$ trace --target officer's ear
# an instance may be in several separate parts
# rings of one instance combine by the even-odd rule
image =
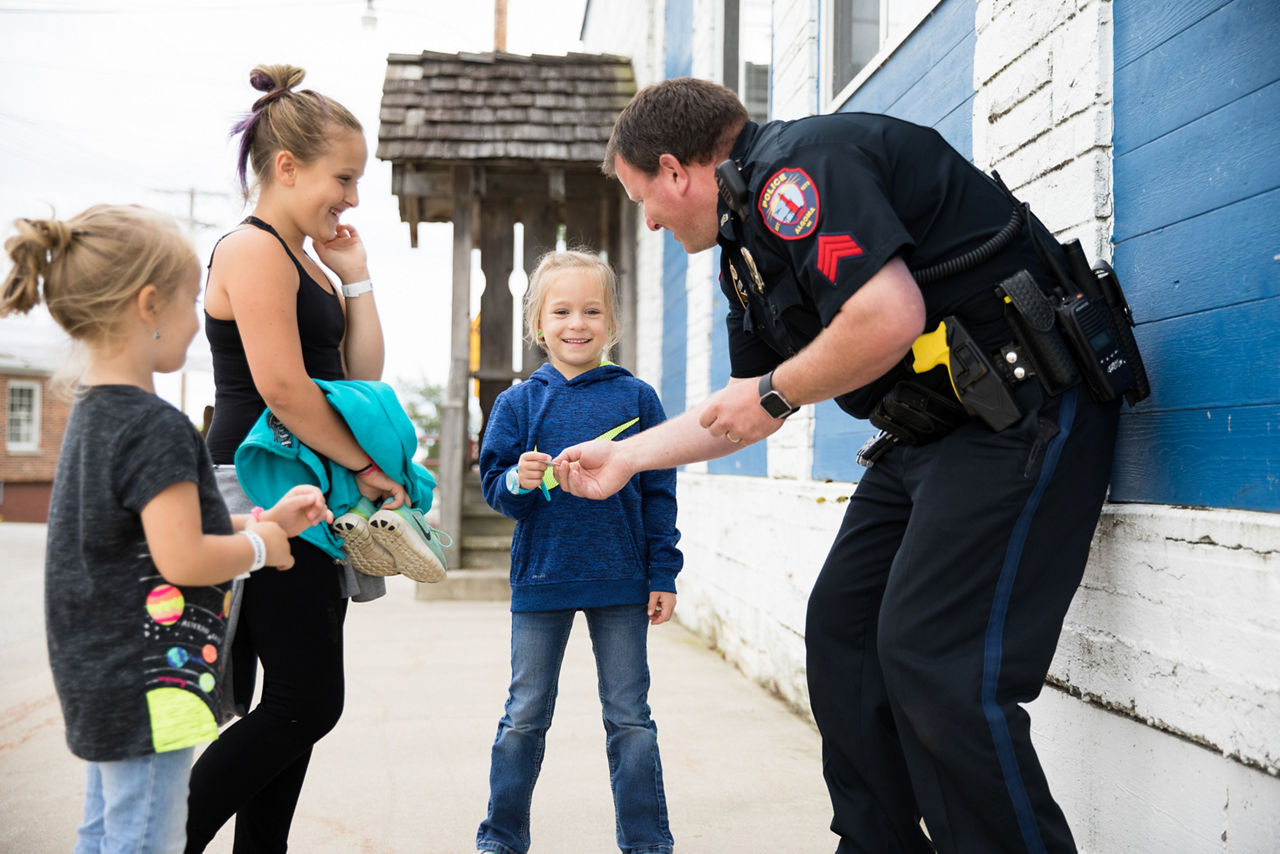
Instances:
[[[674,155],[667,152],[659,156],[658,166],[660,179],[673,184],[677,191],[683,191],[688,185],[690,178],[688,168]]]

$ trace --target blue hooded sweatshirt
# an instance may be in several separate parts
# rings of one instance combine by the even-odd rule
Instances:
[[[684,561],[677,547],[675,468],[637,473],[617,494],[600,501],[569,495],[558,487],[515,494],[507,487],[507,475],[525,451],[537,450],[555,456],[569,446],[599,437],[634,419],[639,419],[615,437],[623,439],[666,420],[655,390],[619,366],[607,362],[568,381],[550,364],[541,365],[528,379],[499,394],[486,424],[480,458],[483,493],[491,507],[517,521],[511,555],[512,611],[558,610],[647,603],[651,591],[675,592],[675,577]]]

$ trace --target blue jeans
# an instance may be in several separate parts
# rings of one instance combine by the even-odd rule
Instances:
[[[88,763],[83,824],[79,828],[75,854],[177,854],[184,849],[187,808],[188,781],[194,753],[194,747],[125,760]]]
[[[646,642],[649,621],[643,604],[584,609],[595,657],[615,812],[617,844],[625,854],[669,854],[672,850],[656,731],[647,702],[649,679]],[[477,849],[491,849],[507,854],[525,854],[530,846],[530,812],[532,795],[545,751],[545,735],[551,724],[564,652],[577,610],[512,613],[512,683],[492,751],[488,815],[477,832]]]

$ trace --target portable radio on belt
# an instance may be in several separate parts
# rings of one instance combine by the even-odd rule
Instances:
[[[1123,395],[1132,406],[1151,393],[1146,373],[1132,330],[1133,319],[1113,270],[1104,261],[1089,267],[1078,241],[1073,240],[1061,245],[1070,267],[1070,277],[1057,270],[1059,280],[1075,287],[1046,295],[1025,270],[998,284],[995,293],[1007,306],[1006,314],[1016,337],[1048,394],[1054,395],[1070,387],[1082,377],[1093,398],[1103,403]]]
[[[735,161],[727,159],[719,163],[715,168],[715,176],[720,197],[741,222],[746,223],[749,218],[751,209],[748,188],[738,165]]]

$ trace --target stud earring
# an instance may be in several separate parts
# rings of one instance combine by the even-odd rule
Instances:
[[[159,340],[161,338],[161,334],[159,330],[155,328],[154,333],[154,338],[155,340]]]
[[[538,340],[543,338],[543,332],[541,331],[537,331],[535,336]]]

